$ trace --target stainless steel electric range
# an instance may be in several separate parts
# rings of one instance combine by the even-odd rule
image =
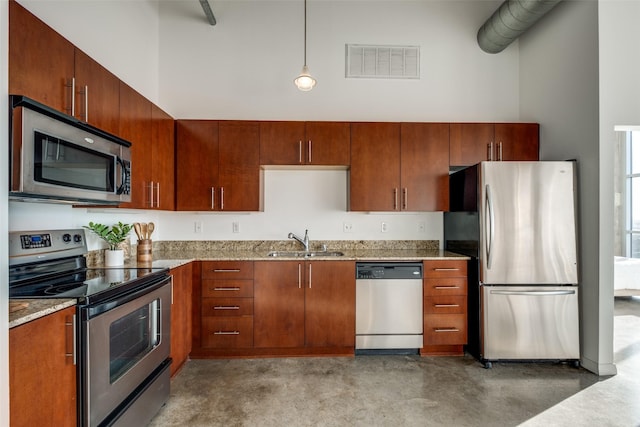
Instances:
[[[168,398],[170,385],[169,377],[170,353],[170,322],[172,298],[172,283],[167,268],[88,268],[86,264],[87,248],[83,229],[10,232],[9,238],[10,270],[9,299],[41,298],[70,298],[76,300],[76,326],[78,390],[78,419],[81,426],[117,426],[146,425]]]

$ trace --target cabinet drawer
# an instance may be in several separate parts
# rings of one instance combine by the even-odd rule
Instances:
[[[424,261],[424,277],[429,278],[452,277],[467,277],[467,260],[431,260],[429,261]]]
[[[432,314],[425,316],[424,331],[424,345],[446,345],[467,344],[466,316],[462,314]]]
[[[226,280],[233,279],[231,280],[244,279],[253,279],[253,262],[241,261],[204,261],[201,265],[201,279],[219,279]]]
[[[253,298],[202,298],[202,316],[249,316],[253,315]]]
[[[467,295],[467,279],[461,277],[459,278],[447,278],[431,279],[433,278],[424,279],[424,292],[425,296],[438,296],[461,295]]]
[[[243,317],[202,317],[202,324],[201,340],[203,348],[248,348],[253,346],[253,316],[245,316]]]
[[[424,305],[424,310],[425,314],[465,314],[466,312],[467,296],[434,296],[425,298]]]
[[[228,298],[249,297],[253,297],[253,280],[208,280],[202,279],[202,297],[217,297]]]

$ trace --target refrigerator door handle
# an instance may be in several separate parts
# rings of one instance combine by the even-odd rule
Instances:
[[[514,295],[537,296],[544,296],[567,295],[572,295],[577,292],[574,290],[556,290],[534,291],[511,291],[491,290],[490,293],[497,295]]]
[[[485,241],[485,248],[487,263],[487,269],[491,269],[492,259],[492,246],[494,238],[494,219],[493,202],[492,204],[490,185],[486,184],[486,197],[485,212],[488,217],[488,221],[487,221],[489,229]]]

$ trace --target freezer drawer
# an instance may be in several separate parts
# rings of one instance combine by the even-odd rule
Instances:
[[[554,359],[560,360],[579,359],[578,286],[561,286],[557,287],[541,286],[482,286],[482,335],[483,339],[482,358],[486,360],[494,360],[525,359],[529,360]]]

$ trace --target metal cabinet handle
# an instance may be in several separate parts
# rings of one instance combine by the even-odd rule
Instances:
[[[434,307],[439,308],[445,308],[458,307],[461,305],[457,304],[434,304]]]
[[[457,286],[436,286],[433,288],[438,289],[458,289],[461,287]]]
[[[404,187],[406,188],[403,188],[403,205],[402,209],[405,210],[407,210],[408,206],[408,188]]]
[[[71,116],[75,116],[75,77],[70,78],[72,79],[67,80],[65,86],[70,89],[70,96],[71,104],[70,109],[66,110],[69,111]]]
[[[174,276],[172,275],[170,275],[171,289],[171,305],[175,304],[174,303]]]
[[[84,97],[84,116],[83,120],[88,123],[88,106],[89,108],[88,99],[88,86],[86,85],[85,84],[84,89],[80,90],[80,94],[85,96]]]
[[[216,291],[240,291],[240,287],[214,287],[213,290]]]
[[[214,269],[213,272],[220,273],[240,272],[240,269]]]
[[[303,160],[302,147],[302,140],[299,140],[299,164],[302,164]]]
[[[498,160],[501,161],[503,160],[503,153],[502,146],[503,146],[502,142],[499,142],[498,145]]]
[[[154,207],[154,184],[152,180],[149,185],[149,207],[152,208]]]
[[[213,309],[216,310],[238,310],[241,308],[238,306],[214,306]]]
[[[71,353],[65,353],[65,357],[71,357],[74,365],[76,365],[77,361],[77,348],[76,325],[76,316],[75,314],[71,316],[71,322],[67,321],[65,323],[66,328],[71,327],[72,345],[72,349]]]
[[[214,210],[215,208],[215,187],[211,187],[211,209]]]
[[[298,287],[300,290],[301,286],[301,265],[299,262],[298,267]]]
[[[398,208],[398,189],[396,188],[395,187],[393,191],[394,195],[394,199],[393,210],[397,210]]]
[[[160,208],[160,182],[157,182],[156,201],[155,207],[158,208]]]
[[[213,335],[238,335],[241,333],[238,331],[217,331],[213,332]]]
[[[434,328],[434,332],[438,332],[436,333],[443,332],[457,332],[461,331],[457,328],[456,328],[450,327],[452,328]]]
[[[491,141],[487,146],[488,151],[487,154],[487,160],[492,161],[494,160],[493,155],[493,141]]]
[[[220,210],[224,210],[224,187],[220,187],[220,198],[221,196]]]
[[[310,140],[308,140],[308,163],[311,164],[312,162],[312,141]]]
[[[308,286],[310,290],[312,287],[312,265],[310,264],[308,264],[309,267]]]
[[[457,268],[434,268],[433,271],[458,271],[461,269]]]

